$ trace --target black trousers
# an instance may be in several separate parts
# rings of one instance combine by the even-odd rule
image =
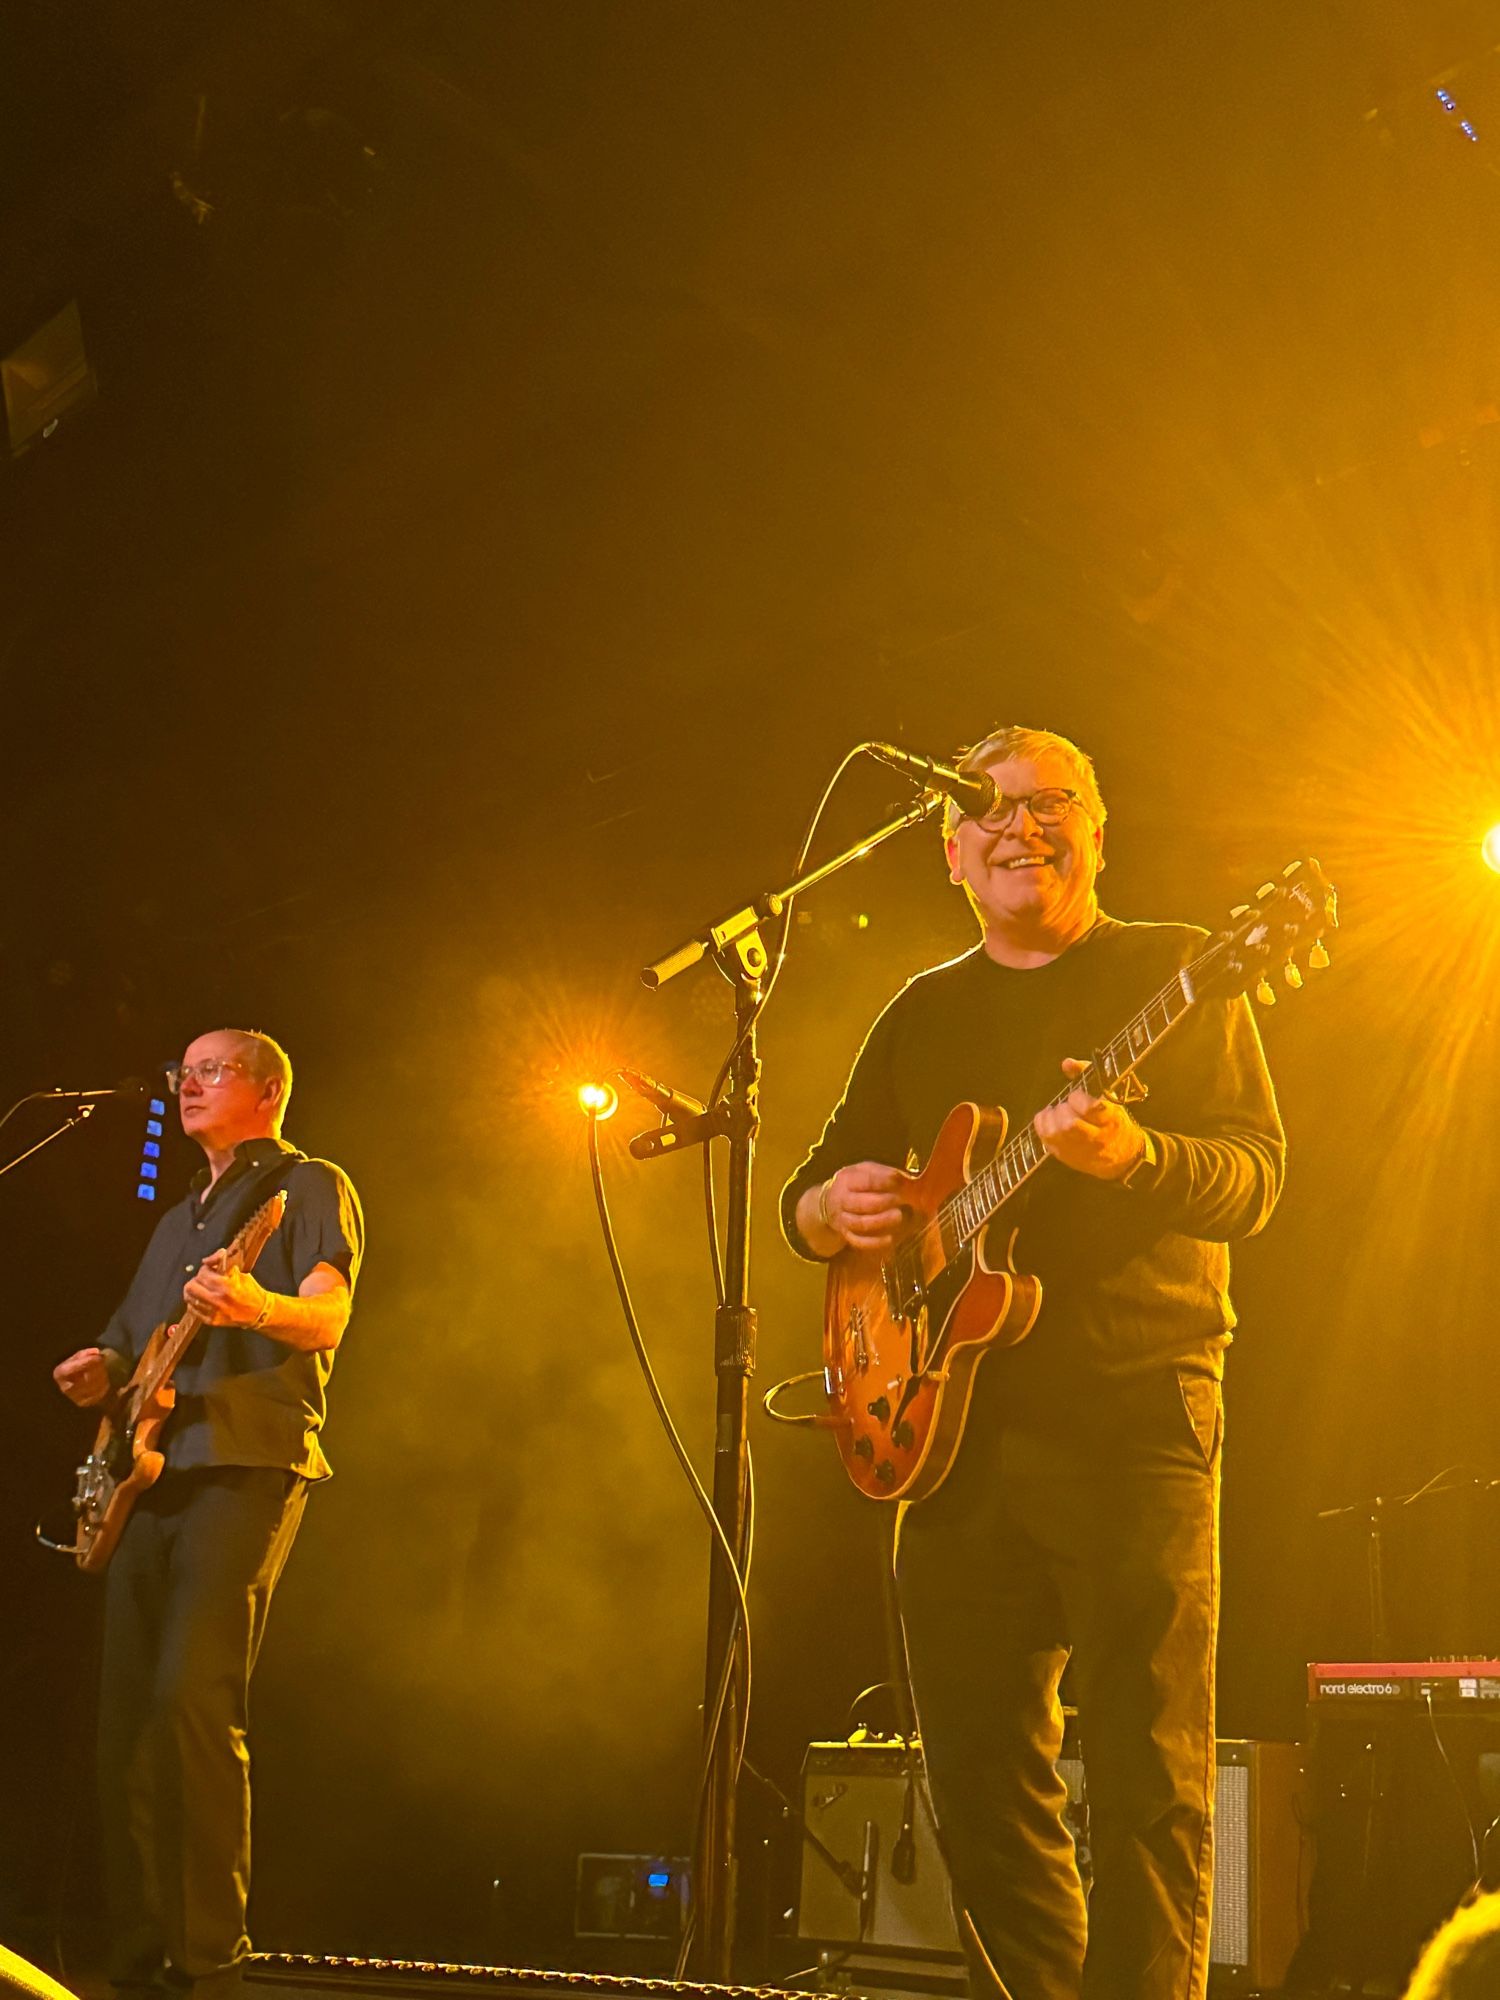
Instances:
[[[99,1769],[106,1890],[111,1932],[110,1977],[120,1987],[143,1987],[161,1980],[202,1985],[204,1996],[233,1983],[233,1970],[250,1949],[245,1925],[250,1862],[248,1690],[274,1588],[300,1524],[307,1487],[302,1477],[278,1469],[233,1467],[168,1473],[138,1501],[107,1572],[99,1727]]]
[[[948,1481],[902,1520],[897,1562],[899,1600],[936,1816],[981,1986],[1023,2000],[1198,2000],[1205,1990],[1209,1945],[1215,1757],[1213,1685],[1219,1587],[1217,1537],[1222,1402],[1214,1381],[1166,1370],[1094,1397],[1088,1410],[1053,1407],[1009,1416],[981,1371],[970,1428]],[[1061,1676],[1069,1658],[1089,1793],[1094,1882],[1087,1908],[1062,1810],[1067,1796],[1055,1769],[1062,1739]]]

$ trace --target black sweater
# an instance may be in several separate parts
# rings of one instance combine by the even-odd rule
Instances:
[[[1152,1134],[1159,1164],[1141,1168],[1128,1189],[1048,1162],[990,1224],[1001,1242],[1018,1226],[1015,1264],[1041,1278],[1044,1303],[1031,1337],[989,1361],[1047,1396],[1168,1365],[1218,1376],[1235,1318],[1228,1294],[1228,1242],[1260,1230],[1278,1198],[1284,1168],[1285,1140],[1253,1015],[1243,998],[1195,1005],[1139,1072],[1149,1094],[1134,1113]],[[1201,949],[1206,933],[1178,924],[1125,924],[1103,917],[1088,935],[1054,961],[1025,971],[1002,966],[980,948],[911,980],[876,1020],[823,1134],[782,1192],[783,1224],[793,1249],[811,1256],[794,1223],[799,1196],[845,1165],[865,1160],[915,1168],[926,1160],[946,1113],[962,1100],[1006,1107],[1016,1131],[1063,1088],[1062,1057],[1092,1057]]]

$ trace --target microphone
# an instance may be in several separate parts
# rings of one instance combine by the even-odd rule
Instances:
[[[675,1090],[646,1075],[622,1067],[615,1072],[622,1082],[634,1093],[649,1103],[667,1118],[695,1118],[705,1115],[706,1106],[691,1095]]]
[[[982,772],[969,773],[892,745],[871,742],[862,746],[865,751],[925,788],[937,790],[958,804],[967,815],[980,816],[992,809],[999,792],[994,780]]]
[[[101,1100],[115,1097],[138,1098],[146,1096],[153,1086],[146,1078],[127,1077],[111,1087],[83,1090],[71,1090],[58,1087],[33,1093],[35,1097],[41,1099],[63,1099],[79,1102]]]

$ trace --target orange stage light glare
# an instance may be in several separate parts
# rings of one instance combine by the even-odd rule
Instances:
[[[1488,867],[1496,873],[1500,873],[1500,822],[1490,828],[1482,843],[1482,856]]]
[[[577,1099],[580,1107],[592,1120],[601,1121],[612,1116],[618,1106],[618,1094],[612,1086],[606,1083],[589,1082],[580,1086],[577,1091]]]

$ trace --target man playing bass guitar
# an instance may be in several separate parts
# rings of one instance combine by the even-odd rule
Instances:
[[[123,2000],[229,2000],[245,1955],[251,1797],[246,1742],[248,1686],[274,1588],[301,1521],[308,1485],[330,1472],[319,1440],[333,1359],[347,1324],[364,1241],[360,1205],[348,1177],[328,1161],[310,1160],[279,1136],[293,1077],[285,1051],[267,1035],[226,1029],[198,1037],[168,1076],[185,1130],[207,1159],[183,1200],[164,1214],[99,1345],[70,1355],[53,1370],[59,1389],[80,1407],[111,1406],[157,1327],[193,1308],[205,1323],[174,1371],[175,1406],[163,1429],[165,1470],[136,1500],[106,1573],[99,1740],[103,1848],[111,1937],[110,1977]],[[250,1272],[226,1266],[226,1251],[248,1218],[279,1189],[286,1209]]]
[[[990,1228],[1016,1232],[1014,1264],[1041,1281],[1042,1307],[1030,1336],[983,1359],[953,1470],[902,1518],[896,1576],[910,1670],[936,1813],[977,1980],[1017,2000],[1197,2000],[1205,1990],[1209,1954],[1222,1364],[1235,1318],[1228,1298],[1228,1243],[1262,1228],[1281,1189],[1285,1142],[1257,1031],[1244,998],[1196,1005],[1149,1063],[1147,1100],[1064,1091],[1119,1022],[1195,957],[1205,934],[1187,925],[1115,922],[1097,904],[1105,812],[1090,759],[1062,736],[1009,727],[969,751],[962,768],[990,774],[1000,794],[982,819],[949,806],[943,831],[952,881],[964,889],[983,932],[978,948],[914,978],[876,1020],[823,1134],[783,1192],[783,1218],[791,1247],[812,1259],[888,1248],[903,1231],[906,1173],[926,1158],[949,1110],[966,1101],[1028,1114],[1052,1162]],[[1094,1884],[1087,1906],[1062,1812],[1060,1676],[1069,1660],[1089,1786]]]

